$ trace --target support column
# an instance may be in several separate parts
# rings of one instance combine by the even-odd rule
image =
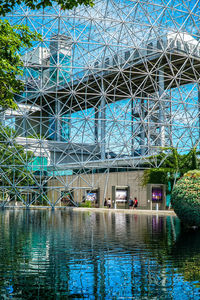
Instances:
[[[133,109],[133,99],[131,99],[131,156],[134,156],[134,127],[133,122],[134,118]]]
[[[164,98],[165,94],[164,79],[164,69],[165,68],[161,67],[158,73],[158,92],[159,100],[158,98],[159,104],[159,121],[158,119],[159,125],[159,136],[160,134],[159,144],[161,147],[165,147],[165,123],[164,125],[165,119],[165,105]]]
[[[26,127],[27,123],[26,125],[27,121],[27,117],[26,113],[21,117],[23,118],[22,121],[22,136],[25,137],[27,136],[27,125]]]
[[[169,129],[169,144],[171,148],[173,145],[172,129],[172,94],[170,89],[169,101],[168,103],[169,109],[169,113],[168,118],[169,118],[168,122],[169,124],[168,129],[169,127],[168,131]]]
[[[103,78],[102,80],[101,89],[102,93],[100,103],[101,121],[100,119],[101,125],[100,124],[101,132],[101,151],[100,149],[101,155],[101,159],[104,160],[105,160],[106,142],[106,118],[106,105],[104,87]]]
[[[94,136],[95,144],[98,144],[98,123],[99,115],[99,111],[98,107],[95,107],[95,111],[94,115],[95,113],[94,126]]]
[[[141,156],[144,156],[145,152],[145,135],[144,120],[145,116],[144,107],[144,102],[143,95],[141,92],[140,105],[140,123],[141,121],[140,128],[140,146]]]
[[[150,96],[148,96],[147,101],[147,128],[146,132],[147,142],[147,155],[151,155],[151,131],[150,116]]]
[[[66,115],[68,115],[68,122],[66,126],[67,126],[67,139],[69,143],[71,136],[71,129],[72,125],[71,121],[72,123],[71,119],[72,121],[71,112],[70,112]],[[66,137],[66,134],[65,135]]]
[[[61,104],[59,100],[59,99],[56,98],[55,101],[56,118],[55,123],[56,133],[55,138],[56,136],[56,141],[61,141],[61,119],[60,115],[61,109]]]
[[[62,115],[63,113],[61,120],[60,119],[61,131],[60,129],[61,135],[61,141],[69,142],[71,133],[71,112],[64,113],[66,112],[62,109]]]

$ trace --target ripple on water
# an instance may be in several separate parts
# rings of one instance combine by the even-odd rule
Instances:
[[[0,213],[0,292],[1,298],[32,299],[62,299],[62,297],[100,299],[120,298],[147,299],[200,299],[200,231],[189,232],[183,231],[177,218],[173,217],[162,217],[114,213],[94,213],[58,211],[53,212],[45,211],[5,211]]]

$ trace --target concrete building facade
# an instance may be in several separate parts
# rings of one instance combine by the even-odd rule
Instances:
[[[48,189],[49,187],[48,198],[53,200],[55,205],[65,205],[64,201],[63,201],[66,196],[68,197],[79,205],[87,200],[91,201],[91,205],[95,207],[104,207],[105,200],[111,199],[111,208],[129,208],[129,199],[133,199],[136,197],[138,200],[138,207],[141,209],[166,209],[166,194],[165,185],[154,184],[150,185],[142,186],[141,181],[142,183],[143,170],[140,171],[118,172],[111,172],[108,174],[102,173],[78,176],[74,175],[62,176],[61,180],[53,179],[49,182]],[[69,189],[66,189],[67,182],[73,182]],[[92,187],[86,186],[86,181],[92,182]],[[161,193],[159,200],[155,198],[160,193]],[[89,198],[94,193],[94,199]],[[120,194],[122,195],[122,199],[120,199]],[[156,192],[156,196],[152,194]]]

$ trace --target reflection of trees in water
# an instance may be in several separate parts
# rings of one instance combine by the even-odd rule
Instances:
[[[199,230],[191,229],[182,229],[182,231],[177,241],[172,250],[172,255],[178,257],[177,265],[179,272],[183,274],[185,280],[188,281],[196,281],[195,285],[196,287],[200,287],[200,232]]]
[[[151,252],[152,256],[156,258],[157,262],[161,265],[163,270],[168,268],[169,260],[172,264],[172,276],[174,276],[176,272],[183,276],[184,280],[190,282],[197,282],[193,284],[197,287],[200,287],[199,281],[200,281],[200,230],[186,229],[180,227],[180,223],[177,218],[168,217],[164,219],[167,223],[163,224],[163,230],[166,234],[160,235],[157,231],[153,233],[145,240],[147,243],[147,247],[151,247]],[[151,243],[151,237],[155,244]],[[159,221],[156,223],[159,224]],[[162,251],[159,250],[162,249]]]
[[[147,248],[151,249],[151,254],[155,257],[160,258],[160,263],[162,264],[170,254],[171,252],[172,247],[175,243],[180,233],[180,222],[177,217],[168,216],[164,218],[165,217],[160,217],[157,215],[153,215],[155,216],[150,216],[148,219],[148,225],[146,229],[146,231],[144,235],[144,241]]]
[[[0,285],[0,294],[3,295],[6,287],[7,290],[12,290],[14,285],[14,284],[18,282],[18,277],[16,274],[21,271],[22,264],[25,264],[29,261],[31,252],[27,252],[27,256],[24,258],[22,254],[25,248],[29,248],[30,244],[31,237],[31,233],[27,229],[29,221],[27,220],[28,216],[25,212],[24,214],[16,210],[12,211],[0,211],[0,238],[1,242],[0,253],[0,278],[1,276]]]
[[[41,219],[39,215],[37,217],[29,211],[9,210],[0,211],[0,238],[1,242],[0,257],[1,264],[0,271],[0,292],[1,296],[6,295],[13,291],[12,296],[18,295],[25,299],[29,299],[30,289],[34,296],[34,290],[35,282],[38,282],[38,277],[35,272],[39,270],[38,264],[36,262],[37,256],[43,256],[45,252],[36,254],[33,249],[36,247],[37,243],[41,243],[41,239],[41,235],[34,235],[32,228],[39,228],[41,225]],[[37,292],[35,289],[35,294],[37,297]],[[35,265],[37,265],[36,269],[34,271]],[[42,222],[46,222],[44,218]],[[45,239],[45,234],[42,238]]]
[[[10,267],[14,269],[10,278],[13,283],[13,287],[16,293],[21,293],[22,297],[26,298],[39,296],[45,298],[47,294],[50,300],[55,294],[74,297],[81,297],[91,295],[97,295],[103,299],[110,296],[114,293],[116,297],[154,297],[167,295],[166,284],[173,281],[173,274],[168,274],[167,269],[169,265],[169,260],[179,256],[175,250],[177,244],[176,239],[179,234],[179,223],[176,218],[133,215],[109,212],[105,213],[97,213],[70,211],[40,211],[18,212],[11,217],[12,213],[8,211],[9,221],[4,216],[1,220],[1,237],[9,232],[13,237],[13,241],[17,241],[15,248],[11,248]],[[12,244],[11,238],[6,238],[6,247],[10,248]],[[6,278],[6,267],[4,273]]]

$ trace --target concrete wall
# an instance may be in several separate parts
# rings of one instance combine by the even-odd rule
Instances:
[[[130,197],[132,198],[137,197],[139,204],[139,208],[147,208],[147,187],[141,187],[141,178],[143,174],[143,171],[132,171],[130,172],[115,172],[107,174],[106,173],[98,174],[84,174],[64,176],[57,177],[57,179],[53,179],[49,181],[48,186],[48,197],[55,203],[61,196],[61,191],[68,190],[73,190],[74,196],[74,200],[80,203],[85,195],[86,191],[99,189],[99,207],[103,207],[104,199],[112,198],[112,186],[119,186],[117,187],[125,186],[129,187],[130,191]],[[65,187],[69,187],[66,189]]]

